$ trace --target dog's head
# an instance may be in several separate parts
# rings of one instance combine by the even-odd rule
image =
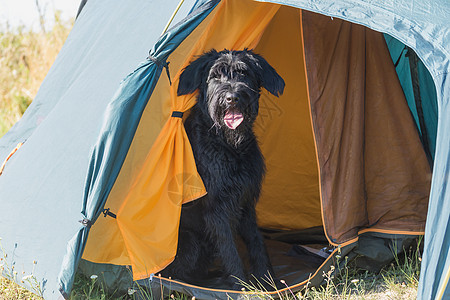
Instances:
[[[219,52],[211,50],[190,63],[183,71],[180,77],[178,89],[178,95],[189,94],[199,90],[198,103],[202,112],[210,117],[215,128],[223,130],[227,134],[238,138],[247,131],[252,130],[253,124],[258,114],[260,93],[262,87],[277,97],[283,93],[285,82],[265,59],[249,50],[238,51],[226,50]]]

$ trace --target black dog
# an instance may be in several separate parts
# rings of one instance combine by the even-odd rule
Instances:
[[[207,269],[214,259],[218,258],[222,264],[226,279],[236,289],[240,288],[235,277],[245,281],[246,277],[243,264],[236,246],[236,238],[240,235],[247,248],[252,275],[262,283],[269,273],[273,276],[273,270],[256,223],[255,205],[259,197],[265,169],[264,160],[253,131],[253,125],[258,113],[261,86],[277,97],[283,92],[285,84],[283,80],[265,59],[249,50],[239,51],[224,50],[220,52],[213,50],[199,57],[183,70],[179,80],[178,95],[190,94],[198,90],[197,104],[193,108],[185,123],[185,128],[191,143],[198,171],[208,192],[206,196],[183,207],[180,226],[178,251],[174,262],[163,271],[164,275],[188,281],[207,275]]]

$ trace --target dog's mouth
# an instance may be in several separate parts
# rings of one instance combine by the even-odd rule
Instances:
[[[242,113],[235,109],[228,109],[225,113],[224,117],[223,119],[226,126],[232,130],[234,130],[241,124],[244,119],[244,117]]]

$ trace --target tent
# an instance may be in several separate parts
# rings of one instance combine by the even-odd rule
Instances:
[[[270,62],[286,81],[286,91],[280,99],[274,99],[263,90],[260,115],[256,129],[269,168],[257,210],[259,224],[271,239],[267,244],[292,241],[296,244],[283,251],[299,261],[307,248],[297,246],[300,239],[319,241],[334,246],[324,260],[311,259],[289,284],[292,289],[301,289],[310,273],[314,284],[320,283],[321,271],[326,269],[342,255],[364,255],[363,263],[370,264],[407,244],[409,238],[426,233],[418,299],[443,299],[449,296],[450,259],[449,198],[447,188],[449,156],[448,120],[446,116],[450,89],[448,79],[450,33],[447,18],[450,6],[442,1],[418,1],[411,4],[393,0],[379,5],[370,1],[243,1],[231,0],[186,2],[178,15],[188,16],[159,36],[177,3],[169,0],[162,4],[132,0],[113,3],[101,0],[87,2],[55,63],[23,118],[0,141],[0,158],[6,158],[0,177],[0,236],[8,267],[21,274],[33,273],[46,298],[67,297],[71,290],[75,274],[81,260],[100,270],[113,266],[130,266],[135,280],[150,280],[151,286],[163,285],[205,298],[224,298],[228,291],[219,288],[195,287],[156,274],[173,259],[176,251],[177,229],[181,205],[204,195],[206,191],[196,171],[190,146],[177,111],[187,114],[195,102],[195,95],[177,97],[175,92],[180,71],[195,56],[211,48],[253,48]]]

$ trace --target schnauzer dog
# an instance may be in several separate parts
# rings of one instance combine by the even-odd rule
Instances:
[[[265,171],[265,163],[253,130],[253,124],[258,114],[260,93],[262,87],[275,96],[282,94],[285,85],[284,81],[265,59],[249,50],[239,51],[224,50],[219,52],[212,50],[200,56],[184,69],[179,79],[178,95],[191,94],[198,90],[197,102],[185,122],[185,128],[192,147],[198,171],[206,187],[207,195],[183,206],[181,215],[178,250],[174,261],[163,271],[163,275],[187,281],[207,275],[207,269],[215,259],[223,266],[224,278],[233,289],[239,289],[238,278],[245,281],[247,277],[244,268],[244,264],[239,255],[236,242],[239,235],[247,248],[251,277],[263,283],[269,274],[273,277],[273,270],[261,235],[257,228],[255,206],[260,194],[261,186]]]

